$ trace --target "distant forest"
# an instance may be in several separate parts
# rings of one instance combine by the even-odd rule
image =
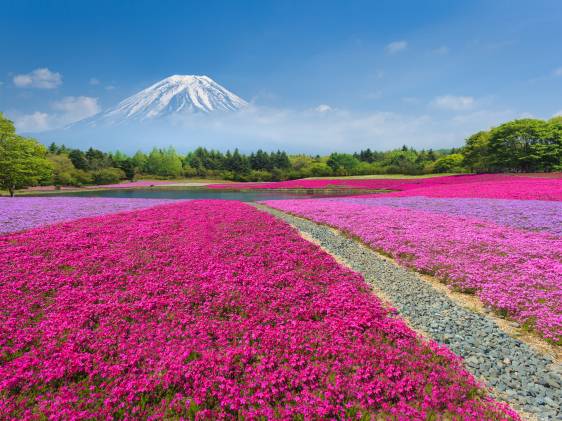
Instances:
[[[53,143],[48,148],[47,158],[53,163],[53,174],[52,183],[59,185],[105,184],[127,179],[132,180],[145,178],[172,179],[181,177],[217,179],[239,181],[276,181],[308,177],[338,176],[380,174],[420,174],[438,172],[465,172],[459,150],[417,150],[404,146],[399,149],[383,152],[379,152],[368,149],[353,154],[333,153],[327,156],[289,155],[285,151],[268,152],[261,150],[247,154],[240,153],[238,149],[225,153],[200,147],[184,155],[179,153],[173,147],[162,149],[155,148],[148,154],[140,151],[131,156],[118,151],[114,153],[108,153],[92,148],[85,151],[59,146]]]
[[[556,117],[549,120],[525,119],[510,121],[488,131],[481,131],[467,138],[464,147],[445,150],[417,150],[406,146],[385,152],[367,149],[354,153],[333,153],[327,156],[290,155],[283,151],[268,152],[261,150],[247,154],[240,153],[238,149],[225,152],[200,147],[186,154],[179,154],[174,148],[154,149],[148,153],[140,151],[131,156],[118,151],[111,153],[91,148],[85,151],[53,143],[47,148],[32,140],[17,135],[12,122],[4,118],[0,112],[0,164],[5,168],[4,175],[0,167],[0,184],[10,191],[25,185],[78,186],[92,184],[107,184],[127,180],[150,178],[172,179],[181,177],[194,178],[206,178],[239,181],[276,181],[309,177],[391,174],[419,175],[433,173],[494,172],[539,172],[562,171],[562,117]],[[25,171],[27,159],[38,171]]]

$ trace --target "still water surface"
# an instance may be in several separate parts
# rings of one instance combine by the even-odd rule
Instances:
[[[206,189],[159,189],[151,188],[149,189],[129,189],[97,190],[66,193],[62,193],[49,194],[50,197],[54,196],[97,197],[124,198],[142,198],[165,199],[213,199],[236,200],[246,202],[253,201],[310,198],[330,197],[348,195],[352,193],[342,192],[338,194],[333,192],[329,193],[309,192],[298,193],[294,192],[272,191],[259,190],[251,191],[226,191]]]

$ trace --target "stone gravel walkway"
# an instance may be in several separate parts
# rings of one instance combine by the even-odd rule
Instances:
[[[367,282],[396,308],[412,327],[446,346],[465,359],[465,365],[476,377],[486,382],[495,397],[511,404],[514,408],[540,420],[562,420],[562,369],[549,358],[538,353],[522,342],[509,336],[491,319],[458,305],[443,293],[434,288],[417,274],[394,264],[358,242],[322,225],[257,204],[257,208],[268,212],[292,225],[354,270],[362,274]]]

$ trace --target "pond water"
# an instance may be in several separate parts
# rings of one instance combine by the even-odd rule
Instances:
[[[215,189],[166,189],[150,188],[148,189],[129,189],[95,190],[63,193],[65,192],[53,193],[46,195],[33,195],[36,196],[94,197],[125,198],[142,198],[165,199],[213,199],[236,200],[245,202],[265,200],[300,199],[303,198],[313,198],[343,196],[353,194],[352,192],[329,192],[324,193],[316,191],[293,192],[257,190],[251,191],[227,191]]]

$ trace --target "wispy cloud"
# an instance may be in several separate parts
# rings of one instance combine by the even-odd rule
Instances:
[[[91,79],[90,77],[89,84],[95,86],[100,84],[101,83],[100,80],[94,77],[92,77]]]
[[[445,95],[436,97],[430,104],[436,108],[447,110],[457,111],[464,110],[468,110],[472,109],[475,105],[475,101],[473,97],[469,96],[461,96]]]
[[[401,40],[399,41],[395,41],[388,44],[385,48],[386,52],[390,54],[394,54],[403,51],[407,48],[408,44],[406,40]]]
[[[30,114],[15,115],[14,119],[18,131],[27,132],[40,132],[53,129],[60,128],[72,123],[91,116],[97,113],[101,110],[97,98],[82,96],[75,97],[69,96],[52,103],[50,108],[54,111],[50,113],[38,111]]]
[[[553,72],[555,76],[562,76],[562,66],[554,70],[554,72]]]
[[[96,114],[100,111],[100,107],[98,103],[98,99],[93,97],[81,96],[76,97],[68,96],[52,104],[52,108],[56,111],[61,112],[70,123]]]
[[[439,47],[432,50],[432,51],[434,54],[443,55],[448,54],[450,50],[447,46],[441,46]]]
[[[328,112],[332,110],[332,107],[326,104],[320,104],[315,108],[315,112],[316,111],[320,113],[323,113]]]
[[[20,74],[13,77],[13,82],[15,86],[22,88],[54,89],[55,88],[62,84],[62,76],[60,73],[51,71],[47,68],[38,68],[27,74]]]
[[[46,113],[37,111],[31,114],[20,115],[16,115],[14,119],[16,127],[19,132],[39,132],[51,129],[50,124],[51,117]]]

